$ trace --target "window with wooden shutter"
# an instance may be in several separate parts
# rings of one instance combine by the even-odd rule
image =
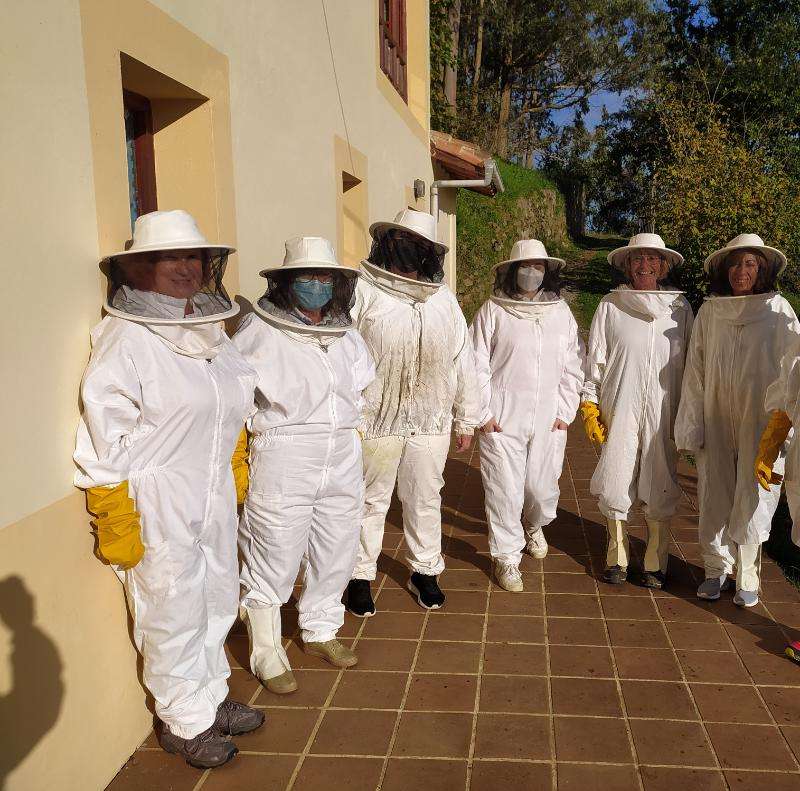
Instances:
[[[123,93],[124,114],[128,168],[128,179],[131,221],[132,227],[137,216],[156,210],[157,206],[152,111],[149,99],[126,89]]]
[[[406,0],[378,0],[379,4],[380,36],[380,50],[381,68],[403,99],[407,102],[407,46],[406,15]]]

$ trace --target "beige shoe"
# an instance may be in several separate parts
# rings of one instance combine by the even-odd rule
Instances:
[[[277,676],[267,679],[262,682],[267,689],[271,692],[279,695],[288,694],[294,692],[298,689],[298,685],[291,669]]]
[[[540,529],[528,533],[526,530],[526,538],[525,553],[537,559],[543,559],[547,556],[548,550],[548,544],[542,530]]]
[[[510,563],[504,563],[498,560],[495,564],[495,574],[498,585],[505,590],[511,592],[523,592],[524,589],[523,582],[518,566]]]
[[[325,642],[316,642],[304,643],[304,652],[312,656],[316,656],[321,658],[333,665],[340,668],[348,668],[356,665],[358,661],[356,654],[337,640],[333,639]]]

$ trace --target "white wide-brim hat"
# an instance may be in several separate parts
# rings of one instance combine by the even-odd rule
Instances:
[[[515,242],[512,248],[510,258],[496,264],[491,268],[494,270],[515,263],[545,263],[559,270],[564,267],[566,262],[563,259],[549,256],[543,243],[537,239],[523,239]]]
[[[652,233],[642,233],[632,236],[627,245],[617,248],[608,254],[607,259],[610,264],[620,270],[624,270],[625,264],[630,254],[638,250],[651,250],[663,255],[671,266],[677,266],[683,263],[684,259],[682,255],[674,250],[667,248],[660,235]]]
[[[206,249],[220,254],[234,252],[235,248],[228,245],[209,243],[200,231],[194,216],[183,210],[173,210],[169,211],[156,211],[141,215],[135,219],[132,243],[128,249],[103,257],[102,262],[127,256],[149,252],[194,249]]]
[[[776,248],[765,245],[761,237],[756,234],[745,233],[737,236],[731,240],[723,247],[715,251],[704,260],[704,271],[709,272],[711,267],[721,262],[731,253],[740,250],[752,250],[760,252],[770,263],[777,267],[777,275],[781,274],[787,266],[787,259],[784,253]]]
[[[433,244],[439,253],[446,253],[450,247],[436,239],[436,225],[433,215],[408,208],[397,214],[393,222],[374,222],[369,229],[370,236],[374,239],[389,230],[395,229],[408,231]]]
[[[359,273],[359,267],[340,263],[337,258],[334,247],[328,239],[321,237],[302,236],[289,239],[285,242],[285,255],[282,263],[264,268],[259,274],[265,277],[274,272],[301,269],[333,270],[340,271],[349,276],[357,277]]]

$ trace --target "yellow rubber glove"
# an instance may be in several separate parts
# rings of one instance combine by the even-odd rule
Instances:
[[[768,491],[771,484],[776,485],[781,483],[783,479],[781,475],[773,472],[773,466],[778,456],[781,447],[785,441],[792,426],[791,421],[786,413],[780,410],[776,410],[771,413],[770,421],[762,434],[755,463],[755,476],[760,486]]]
[[[587,436],[594,443],[601,444],[605,442],[607,438],[607,429],[600,420],[600,412],[597,404],[589,401],[583,401],[580,406],[580,410]]]
[[[133,501],[129,496],[127,480],[113,488],[95,487],[87,490],[87,509],[96,516],[94,523],[97,529],[98,545],[95,553],[99,559],[118,565],[124,569],[130,569],[137,565],[144,555],[144,546],[141,539],[140,518]]]
[[[248,437],[246,428],[243,428],[232,457],[232,467],[237,496],[237,506],[242,506],[246,497],[249,485],[249,460]]]

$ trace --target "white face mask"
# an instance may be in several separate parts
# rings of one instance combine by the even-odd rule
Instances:
[[[520,267],[517,273],[517,284],[522,291],[531,292],[535,292],[541,287],[544,277],[544,272],[532,266]]]

